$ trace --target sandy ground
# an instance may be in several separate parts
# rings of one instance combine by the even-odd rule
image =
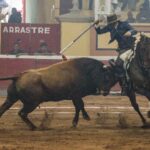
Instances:
[[[74,109],[71,101],[64,101],[56,103],[51,102],[42,104],[40,109],[38,108],[33,112],[29,116],[32,121],[38,126],[42,126],[47,130],[30,131],[26,125],[22,121],[17,114],[22,103],[17,103],[0,118],[0,150],[150,150],[150,129],[143,129],[140,127],[142,123],[139,117],[136,113],[132,108],[129,101],[127,97],[113,96],[104,97],[102,96],[91,96],[84,98],[85,106],[92,120],[90,121],[83,120],[81,115],[77,129],[71,128],[73,115],[74,115]],[[144,97],[138,96],[137,98],[142,112],[146,118],[146,111],[150,108],[149,103]],[[0,98],[0,103],[4,102],[4,97]],[[46,111],[48,115],[44,115]]]

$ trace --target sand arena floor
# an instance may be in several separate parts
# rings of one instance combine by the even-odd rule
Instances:
[[[74,115],[74,109],[71,101],[64,101],[56,103],[52,102],[44,103],[42,104],[40,109],[38,108],[33,112],[29,116],[32,121],[38,126],[42,128],[37,131],[30,131],[26,125],[19,117],[17,113],[22,104],[18,102],[0,118],[0,150],[78,150],[143,150],[150,150],[150,129],[143,129],[139,127],[143,124],[142,123],[139,117],[134,110],[133,110],[127,97],[113,96],[104,97],[102,96],[89,96],[84,98],[85,106],[87,111],[91,118],[91,121],[83,120],[81,115],[77,129],[71,128],[73,115]],[[141,110],[146,118],[146,112],[150,109],[149,102],[143,96],[139,96],[137,97]],[[1,96],[0,103],[4,103],[3,102],[5,98]]]

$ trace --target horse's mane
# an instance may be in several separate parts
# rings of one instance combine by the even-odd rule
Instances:
[[[138,40],[136,52],[136,54],[138,61],[141,66],[145,67],[145,62],[150,68],[150,37],[149,37],[144,33],[140,33],[140,38]]]

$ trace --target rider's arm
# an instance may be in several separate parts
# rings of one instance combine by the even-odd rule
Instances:
[[[137,32],[137,31],[133,29],[134,30],[130,30],[125,33],[124,36],[132,36],[136,34]]]
[[[126,22],[125,22],[124,26],[125,24],[127,31],[124,35],[125,36],[132,36],[136,34],[137,34],[137,32],[131,25]]]
[[[95,24],[95,29],[97,33],[98,34],[102,34],[108,32],[109,32],[109,28],[110,27],[106,26],[102,28],[100,26],[96,26]]]

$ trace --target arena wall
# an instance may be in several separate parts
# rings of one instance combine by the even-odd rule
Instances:
[[[72,22],[74,23],[70,22],[62,22],[61,27],[61,47],[62,49],[71,42],[83,32],[90,24],[91,23],[78,23]],[[91,41],[90,36],[90,30],[87,32],[78,40],[68,49],[63,53],[70,56],[89,56],[90,54],[90,45]]]

